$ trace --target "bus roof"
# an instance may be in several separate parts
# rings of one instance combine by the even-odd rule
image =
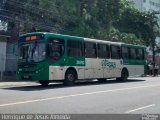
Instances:
[[[109,44],[115,45],[119,45],[131,47],[131,46],[136,48],[136,47],[140,48],[138,47],[142,48],[146,48],[145,47],[144,45],[137,45],[129,44],[121,42],[115,42],[104,40],[94,39],[90,38],[86,38],[75,36],[61,34],[48,32],[30,32],[32,33],[27,33],[19,36],[21,37],[30,35],[39,34],[43,34],[49,37],[51,36],[62,37],[74,39],[76,38],[77,39],[84,39],[86,41],[90,42],[105,43],[111,45]]]
[[[122,45],[128,47],[141,48],[145,48],[147,47],[143,45],[139,45],[129,44],[124,44]]]
[[[145,48],[145,46],[143,45],[139,45],[129,44],[121,42],[116,42],[101,40],[88,38],[84,38],[85,41],[92,42],[101,43],[111,45],[115,45],[124,46],[136,48]]]
[[[94,39],[88,38],[84,38],[85,41],[92,42],[103,43],[110,44],[121,45],[125,43],[122,42],[115,42],[103,40]]]
[[[84,39],[82,37],[74,36],[61,34],[48,32],[30,32],[32,33],[27,33],[20,36],[21,37],[30,35],[39,34],[43,34],[47,36],[55,36],[59,37],[59,36],[67,38],[73,38],[80,39]]]

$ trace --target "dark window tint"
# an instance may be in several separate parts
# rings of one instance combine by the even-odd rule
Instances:
[[[109,46],[104,44],[98,44],[98,57],[101,58],[109,58]]]
[[[129,48],[127,47],[122,47],[122,58],[125,59],[129,59]]]
[[[136,49],[135,48],[131,48],[130,51],[130,59],[136,59]]]
[[[114,59],[120,59],[121,54],[120,53],[120,48],[121,47],[112,45],[111,48],[111,58]]]
[[[68,43],[68,48],[67,46],[68,50],[67,49],[68,53],[68,56],[73,57],[84,56],[84,52],[82,51],[84,51],[83,46],[83,42],[80,40],[68,40],[67,45]]]
[[[88,58],[97,58],[96,47],[96,43],[88,42],[87,42],[85,44],[85,56]]]
[[[139,60],[143,60],[144,58],[144,50],[142,49],[137,49],[137,54],[136,58]]]
[[[58,59],[59,58],[63,55],[64,51],[64,40],[63,39],[55,38],[49,38],[49,44],[48,51],[48,55],[54,59]]]

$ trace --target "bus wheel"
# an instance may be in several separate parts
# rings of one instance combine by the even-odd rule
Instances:
[[[123,69],[121,73],[121,77],[116,79],[118,81],[127,81],[129,75],[127,69]]]
[[[65,78],[64,83],[65,85],[70,86],[74,85],[74,83],[76,79],[76,75],[75,71],[71,70],[67,70],[66,75],[65,73]]]
[[[38,82],[43,86],[48,86],[49,82],[48,80],[42,80]]]

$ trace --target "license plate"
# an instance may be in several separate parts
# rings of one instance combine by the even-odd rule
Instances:
[[[24,79],[29,79],[29,76],[23,76]]]

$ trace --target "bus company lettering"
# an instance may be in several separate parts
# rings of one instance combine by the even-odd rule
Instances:
[[[101,63],[102,66],[110,69],[115,69],[116,67],[116,63],[115,62],[111,62],[108,60],[102,60]]]
[[[84,65],[86,63],[84,61],[80,61],[80,60],[75,63],[78,65]]]

